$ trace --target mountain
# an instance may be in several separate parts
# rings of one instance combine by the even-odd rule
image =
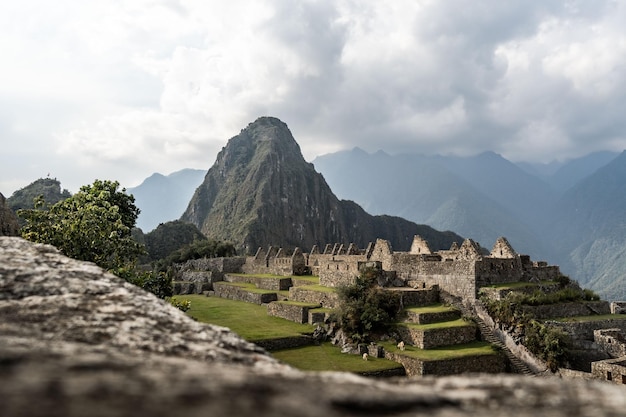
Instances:
[[[57,179],[47,178],[41,178],[28,185],[14,192],[7,200],[8,205],[15,211],[22,209],[30,209],[34,208],[34,199],[41,195],[46,203],[52,205],[71,196],[69,191],[61,188],[61,183]]]
[[[550,231],[552,235],[556,237],[555,246],[561,257],[570,263],[565,266],[574,269],[578,279],[608,299],[626,299],[626,220],[626,151],[601,168],[565,192],[556,205],[553,225]]]
[[[516,249],[535,257],[546,255],[546,248],[536,233],[542,229],[539,220],[541,211],[551,206],[554,199],[548,185],[496,154],[486,153],[470,158],[463,158],[415,155],[400,155],[392,156],[380,151],[374,154],[369,154],[358,148],[348,151],[344,151],[319,157],[313,161],[315,166],[341,198],[352,199],[372,213],[386,213],[401,216],[415,222],[429,224],[437,229],[450,230],[471,237],[489,248],[498,237],[505,235]]]
[[[137,221],[137,226],[145,231],[150,231],[156,228],[159,224],[178,219],[184,211],[195,190],[202,181],[206,171],[194,169],[184,169],[165,176],[157,172],[145,179],[139,186],[127,189],[127,192],[135,197],[135,204],[141,211]]]
[[[505,235],[517,251],[560,265],[562,271],[609,299],[626,299],[626,245],[626,154],[599,152],[560,164],[555,163],[530,169],[530,164],[519,166],[492,152],[469,157],[406,155],[390,155],[381,151],[371,154],[357,148],[350,150],[318,157],[313,162],[340,197],[352,199],[375,213],[382,212],[429,224],[438,229],[451,230],[474,239],[488,247],[498,236]]]
[[[573,186],[613,160],[620,154],[618,153],[605,151],[592,153],[585,156],[568,161],[559,168],[556,172],[551,175],[544,179],[557,190],[561,192],[565,191]]]
[[[198,187],[181,219],[196,225],[208,238],[232,241],[237,247],[249,253],[255,252],[258,247],[272,245],[310,249],[314,244],[321,245],[328,243],[354,243],[361,247],[378,238],[387,238],[395,249],[408,251],[414,235],[418,234],[428,240],[433,249],[449,248],[453,242],[460,242],[463,238],[451,232],[439,232],[428,226],[418,225],[398,217],[369,215],[357,204],[351,201],[339,200],[333,193],[321,174],[316,172],[312,164],[305,161],[297,144],[286,124],[275,118],[263,117],[250,124],[238,135],[230,139],[218,155],[215,163],[209,170],[202,184]]]

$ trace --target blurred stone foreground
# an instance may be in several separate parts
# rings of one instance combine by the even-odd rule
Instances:
[[[243,340],[225,328],[197,323],[175,308],[89,263],[76,261],[63,256],[51,246],[33,244],[18,238],[0,237],[0,416],[19,416],[313,416],[464,416],[469,415],[492,416],[614,416],[626,414],[626,391],[623,387],[595,381],[568,381],[555,378],[534,378],[512,375],[478,375],[411,379],[375,380],[342,373],[304,373],[279,363],[259,348]]]

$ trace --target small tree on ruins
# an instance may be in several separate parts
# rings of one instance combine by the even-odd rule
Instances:
[[[337,288],[340,301],[340,306],[336,315],[337,322],[346,335],[356,342],[368,342],[374,335],[386,333],[396,320],[400,310],[400,299],[397,293],[385,290],[377,284],[378,272],[375,268],[366,268],[361,273],[354,284]]]

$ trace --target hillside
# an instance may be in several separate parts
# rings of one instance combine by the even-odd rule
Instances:
[[[195,190],[202,181],[206,171],[194,169],[184,169],[165,176],[158,173],[153,174],[136,187],[128,188],[127,193],[135,196],[135,204],[141,211],[137,221],[137,227],[141,228],[144,232],[148,232],[156,228],[159,224],[178,219],[184,211]]]
[[[362,247],[378,238],[388,239],[396,249],[409,249],[414,235],[418,234],[428,240],[433,248],[447,248],[455,241],[460,242],[462,237],[450,232],[441,233],[428,226],[421,226],[397,217],[368,215],[356,202],[340,200],[335,196],[324,179],[303,157],[299,147],[285,123],[275,118],[261,117],[230,140],[218,155],[215,163],[209,170],[203,182],[197,189],[181,219],[193,223],[209,238],[228,240],[249,253],[254,252],[259,246],[276,245],[290,247],[296,246],[308,249],[315,244],[321,245],[337,242],[348,243],[353,242]]]
[[[541,229],[538,223],[539,211],[550,205],[552,198],[547,185],[496,154],[488,153],[470,158],[434,157],[418,155],[400,155],[392,156],[380,151],[374,154],[369,154],[357,148],[351,151],[345,151],[318,157],[313,162],[317,170],[324,175],[331,187],[342,198],[352,199],[372,213],[386,213],[400,216],[415,222],[428,224],[440,230],[451,230],[476,240],[486,247],[490,247],[498,237],[505,235],[515,247],[536,258],[546,257],[547,249],[536,232]]]
[[[579,280],[605,297],[611,299],[626,299],[626,265],[623,261],[626,250],[626,179],[626,151],[567,191],[560,199],[555,209],[554,222],[551,232],[556,239],[554,243],[562,258],[569,261],[569,267],[576,271]]]
[[[7,200],[7,204],[15,211],[22,209],[30,209],[34,208],[34,199],[41,195],[46,203],[52,205],[71,196],[69,191],[61,188],[61,183],[57,179],[47,178],[41,178],[14,192]]]
[[[15,214],[8,205],[4,196],[0,192],[0,236],[17,236],[19,229],[18,220]]]

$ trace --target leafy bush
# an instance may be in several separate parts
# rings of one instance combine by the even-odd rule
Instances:
[[[175,298],[171,298],[167,301],[169,301],[171,305],[179,309],[184,312],[187,312],[191,307],[191,301],[187,299],[185,299],[179,300]]]
[[[353,285],[339,287],[337,292],[340,300],[340,306],[335,317],[341,329],[355,342],[368,342],[373,334],[385,332],[395,320],[400,310],[400,299],[398,294],[390,291],[386,291],[377,284],[378,275],[376,270],[371,267],[362,272]]]
[[[182,263],[188,260],[204,258],[224,257],[235,256],[236,254],[236,250],[232,244],[220,241],[204,239],[206,240],[202,240],[196,241],[173,252],[165,258],[157,262],[156,269],[160,271],[165,271],[172,265],[176,263]]]

